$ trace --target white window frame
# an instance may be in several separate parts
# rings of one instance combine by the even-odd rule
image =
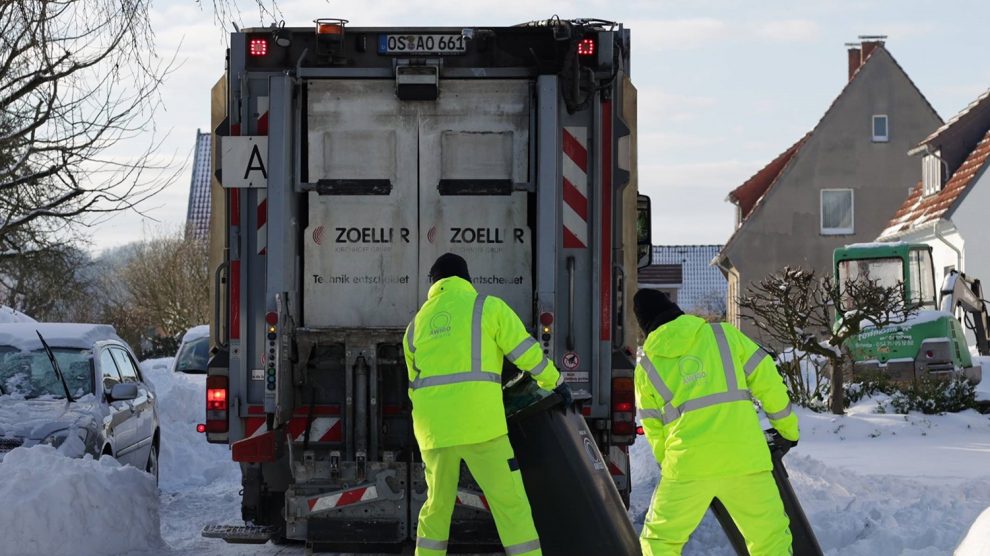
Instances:
[[[819,207],[820,217],[820,231],[821,235],[850,235],[855,233],[855,190],[851,188],[829,188],[820,190],[820,203]],[[849,192],[850,196],[850,220],[852,225],[848,228],[826,228],[824,220],[824,194],[827,192]]]
[[[937,194],[942,190],[945,179],[943,172],[943,164],[940,158],[940,149],[922,156],[923,172],[923,196],[927,196]]]
[[[872,116],[871,123],[871,133],[873,142],[888,142],[890,133],[888,115],[884,114],[876,114]],[[878,119],[884,119],[886,133],[883,135],[876,135],[876,124]]]

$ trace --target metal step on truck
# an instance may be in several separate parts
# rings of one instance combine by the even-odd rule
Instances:
[[[510,27],[360,28],[339,19],[318,19],[312,27],[265,26],[231,33],[225,74],[213,89],[215,188],[212,207],[211,258],[215,268],[212,356],[207,373],[207,441],[228,444],[243,473],[242,526],[208,526],[203,534],[241,543],[294,538],[314,550],[398,551],[416,538],[416,517],[426,497],[423,465],[412,433],[408,381],[401,345],[404,329],[428,294],[427,269],[440,254],[454,251],[467,259],[478,292],[501,296],[522,318],[572,388],[619,491],[628,503],[630,484],[628,449],[636,436],[632,377],[638,331],[631,308],[638,264],[649,259],[649,200],[638,195],[636,177],[636,91],[629,78],[630,33],[621,24],[598,20],[551,19]],[[451,531],[451,550],[478,550],[500,546],[484,495],[464,470]],[[506,362],[504,380],[519,372]]]

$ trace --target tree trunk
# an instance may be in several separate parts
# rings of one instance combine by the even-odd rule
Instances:
[[[841,360],[832,359],[830,362],[831,369],[830,394],[830,409],[833,414],[838,415],[844,414],[844,400],[843,377],[843,366]]]

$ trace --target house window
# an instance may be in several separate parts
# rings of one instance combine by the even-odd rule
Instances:
[[[873,115],[872,120],[872,140],[875,142],[887,142],[889,138],[888,117],[887,115]]]
[[[936,151],[925,155],[922,160],[923,166],[923,192],[924,196],[932,195],[941,191],[944,180],[944,172],[943,174],[944,165],[940,157],[940,151]]]
[[[821,194],[821,234],[828,235],[854,234],[854,197],[852,189],[822,189]]]

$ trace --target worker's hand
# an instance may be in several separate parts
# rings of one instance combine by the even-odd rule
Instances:
[[[785,455],[790,449],[798,444],[797,440],[792,441],[784,438],[776,429],[772,428],[765,431],[766,436],[771,449],[779,452],[781,456]]]
[[[563,407],[567,408],[573,404],[574,400],[573,395],[569,386],[567,383],[562,383],[552,391],[557,394],[561,398]]]

